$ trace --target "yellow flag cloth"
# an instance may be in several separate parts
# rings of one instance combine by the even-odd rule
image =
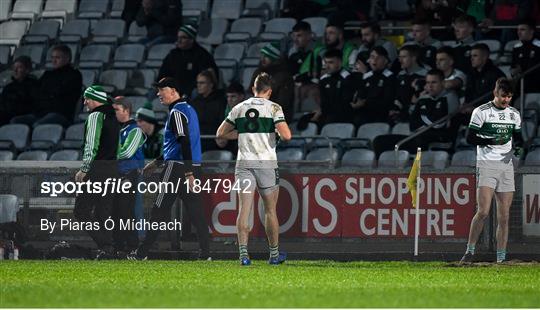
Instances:
[[[421,152],[417,152],[416,157],[415,159],[408,178],[407,181],[407,186],[411,194],[412,198],[412,203],[413,209],[417,207],[416,197],[417,187],[417,178],[420,170]]]

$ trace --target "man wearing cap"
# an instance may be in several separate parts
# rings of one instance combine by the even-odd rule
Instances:
[[[138,126],[139,126],[146,136],[146,141],[144,142],[143,149],[144,159],[154,159],[162,156],[163,152],[163,128],[159,125],[154,112],[150,103],[147,103],[142,107],[137,110],[136,115],[136,121]]]
[[[196,77],[202,71],[208,69],[212,69],[218,78],[219,71],[212,55],[196,42],[197,30],[195,25],[187,24],[180,27],[177,36],[176,48],[170,51],[163,61],[163,63],[159,71],[158,80],[164,77],[171,77],[177,80],[180,86],[180,93],[189,97],[196,85]]]
[[[176,184],[180,178],[179,193],[161,191],[156,198],[151,213],[151,222],[164,222],[169,220],[172,206],[179,194],[183,201],[193,224],[196,228],[200,247],[199,259],[210,260],[208,226],[203,213],[201,197],[198,193],[194,193],[193,186],[195,179],[201,179],[201,146],[198,116],[194,108],[182,99],[179,83],[174,78],[166,77],[161,79],[153,85],[158,88],[158,96],[162,104],[169,106],[170,113],[165,125],[164,135],[163,156],[149,163],[144,169],[146,174],[150,173],[157,166],[158,160],[163,159],[166,163],[160,177],[160,182],[172,182]],[[130,253],[127,259],[136,260],[145,260],[152,245],[156,241],[160,230],[148,230],[144,240],[137,250]]]
[[[286,120],[292,120],[294,112],[294,82],[291,74],[290,74],[287,62],[282,58],[281,51],[278,43],[273,42],[266,45],[261,49],[261,58],[259,66],[253,74],[249,89],[253,87],[255,78],[261,73],[264,72],[268,74],[272,77],[272,92],[270,100],[279,103],[283,109]]]
[[[90,112],[85,125],[83,152],[83,164],[75,176],[75,182],[84,182],[89,181],[95,184],[99,183],[103,184],[107,179],[116,177],[118,171],[116,162],[120,127],[115,115],[115,111],[102,87],[94,84],[84,91],[84,104]],[[95,222],[99,223],[99,227],[92,227],[86,231],[98,246],[98,253],[95,259],[105,259],[114,257],[111,231],[104,228],[104,223],[111,215],[113,200],[109,194],[84,192],[77,196],[75,203],[74,216],[78,221],[86,223]],[[83,191],[87,188],[83,186]]]

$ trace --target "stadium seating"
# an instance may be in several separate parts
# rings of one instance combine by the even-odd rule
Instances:
[[[241,72],[241,84],[243,85],[244,89],[249,89],[250,84],[253,77],[254,72],[256,71],[257,67],[244,67]]]
[[[446,168],[449,158],[449,154],[445,151],[433,151],[429,150],[431,151],[427,151],[422,154],[422,167],[431,168],[441,170],[445,168]]]
[[[25,148],[27,144],[28,138],[30,132],[30,128],[26,125],[20,124],[8,124],[0,127],[0,149],[12,149],[21,150]]]
[[[216,47],[214,51],[214,57],[216,64],[220,67],[235,67],[239,63],[243,56],[245,47],[243,44],[237,43],[225,43]]]
[[[11,19],[27,19],[33,22],[41,13],[43,6],[43,0],[18,0],[14,2]]]
[[[341,162],[341,167],[367,167],[365,168],[373,167],[375,162],[375,154],[372,150],[366,149],[351,149],[344,153]]]
[[[156,75],[156,71],[152,69],[139,69],[137,70],[133,70],[128,78],[126,93],[134,95],[146,95],[151,87],[152,89],[152,84],[155,80]]]
[[[17,213],[19,210],[19,204],[17,195],[7,194],[0,194],[0,223],[4,223],[15,222],[17,221]]]
[[[528,153],[525,159],[524,165],[527,166],[540,166],[540,149],[537,149],[533,151]]]
[[[111,46],[105,45],[88,45],[81,50],[79,63],[79,67],[81,68],[96,69],[100,69],[108,63],[111,57]]]
[[[36,126],[32,132],[31,140],[29,148],[33,150],[51,150],[61,140],[63,133],[63,126],[56,124],[43,124],[43,125]]]
[[[126,96],[125,99],[127,102],[131,103],[132,107],[132,115],[134,115],[139,108],[143,107],[148,100],[146,97],[142,96]]]
[[[80,155],[78,151],[76,150],[62,150],[54,152],[51,156],[50,155],[49,161],[74,161],[79,160]]]
[[[293,27],[296,23],[296,20],[292,18],[275,18],[265,22],[264,32],[259,35],[260,41],[278,41],[286,37],[291,32]]]
[[[0,45],[0,69],[2,68],[6,68],[10,62],[11,54],[11,49],[9,46],[5,45]]]
[[[42,19],[55,19],[59,18],[64,22],[73,16],[76,10],[77,6],[77,0],[47,0],[45,3],[45,7],[41,15]]]
[[[27,44],[28,43],[49,43],[57,38],[59,33],[60,25],[59,21],[53,20],[44,20],[33,23],[28,32],[23,38],[23,43]]]
[[[454,153],[451,160],[451,166],[454,167],[474,167],[476,164],[476,151],[472,150],[462,150]]]
[[[268,42],[258,42],[250,45],[247,50],[245,56],[241,61],[243,66],[258,66],[260,61],[261,54],[260,51],[264,46],[268,44]]]
[[[153,46],[152,46],[148,52],[147,58],[144,64],[145,67],[154,68],[158,68],[160,67],[163,60],[170,51],[175,48],[175,44],[157,44]]]
[[[110,14],[109,14],[111,18],[121,18],[122,12],[124,9],[125,5],[125,1],[130,1],[128,0],[113,0],[111,9]]]
[[[63,149],[80,149],[83,143],[84,131],[84,123],[79,123],[70,126],[67,128],[64,139],[59,143],[59,147]]]
[[[305,160],[316,162],[315,165],[318,166],[323,166],[334,167],[339,159],[339,151],[335,148],[329,149],[331,148],[317,148],[308,153]]]
[[[182,13],[183,17],[196,22],[203,18],[206,18],[208,15],[210,4],[210,0],[182,0]]]
[[[65,23],[62,29],[59,37],[59,41],[66,43],[74,43],[85,42],[88,38],[90,34],[90,21],[82,19],[72,20]]]
[[[227,1],[213,1],[212,5],[211,14],[211,18],[219,18],[230,19],[235,20],[239,18],[241,14],[243,9],[242,4],[243,0],[229,0]]]
[[[244,9],[241,16],[257,16],[262,17],[265,19],[270,19],[268,18],[273,17],[278,9],[278,0],[246,0]]]
[[[103,71],[100,75],[99,80],[99,84],[103,86],[104,90],[108,93],[114,95],[118,95],[122,94],[127,85],[128,75],[127,70],[116,69],[109,70]]]
[[[396,124],[392,127],[391,134],[408,135],[411,133],[410,130],[410,124],[408,123],[403,123],[401,122]]]
[[[294,148],[290,148],[282,149],[277,151],[277,155],[278,161],[299,161],[303,159],[304,159],[304,153],[302,149],[300,148]]]
[[[214,168],[227,169],[230,164],[222,161],[231,161],[234,159],[234,155],[230,151],[224,150],[213,150],[202,153],[202,161],[206,167]]]
[[[378,163],[378,167],[383,168],[402,168],[408,163],[409,159],[409,152],[403,150],[399,150],[396,158],[395,151],[389,150],[390,151],[385,151],[379,156]]]
[[[113,66],[115,68],[133,69],[143,62],[144,57],[145,49],[144,45],[140,44],[125,44],[118,47],[115,52]]]
[[[213,18],[201,21],[199,25],[196,41],[203,44],[217,45],[223,42],[224,35],[227,31],[228,27],[228,23],[227,19],[223,18]]]
[[[317,38],[322,38],[324,35],[325,29],[328,22],[328,20],[324,17],[307,17],[309,18],[305,18],[302,20],[310,24],[311,26],[312,31]]]
[[[13,0],[2,0],[4,1],[0,1],[0,23],[4,21],[9,19],[11,12],[12,8],[12,4]]]
[[[6,161],[13,160],[14,156],[13,152],[4,150],[0,150],[0,161]]]
[[[47,160],[48,154],[47,156],[47,152],[39,150],[34,150],[36,151],[27,151],[23,152],[17,156],[17,160],[40,161],[44,161]]]
[[[226,34],[224,40],[227,42],[239,41],[240,42],[250,42],[259,35],[260,29],[261,31],[262,22],[260,18],[250,17],[246,17],[235,20],[231,25],[230,31]]]
[[[131,23],[129,27],[127,41],[131,43],[136,43],[147,36],[147,30],[145,26],[139,26],[135,23]]]
[[[0,24],[0,45],[9,45],[18,46],[28,27],[27,22],[18,20],[14,21],[7,21]]]
[[[120,19],[105,19],[97,21],[92,31],[93,37],[91,41],[95,43],[117,44],[122,37],[123,39],[125,32],[125,22]]]
[[[364,124],[362,125],[358,128],[356,138],[360,139],[364,139],[368,141],[370,143],[372,142],[374,138],[380,135],[389,134],[390,132],[390,125],[386,123],[383,123],[378,122],[374,123],[370,123]]]
[[[22,45],[17,48],[14,53],[13,58],[15,59],[21,56],[29,56],[35,69],[37,67],[42,63],[43,60],[44,54],[44,45],[33,44],[31,45]]]
[[[108,12],[109,0],[81,0],[79,5],[78,14],[78,18],[85,19],[100,19],[104,17],[106,12]]]
[[[344,139],[351,138],[354,132],[354,125],[349,123],[331,123],[325,125],[321,130],[320,136],[329,138],[329,140],[325,139],[319,139],[315,140],[316,146],[327,146],[329,141],[335,146],[339,143],[340,139]]]

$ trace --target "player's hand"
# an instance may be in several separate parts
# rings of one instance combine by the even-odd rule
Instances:
[[[85,177],[86,177],[86,173],[82,171],[79,170],[76,174],[75,177],[75,181],[78,182],[83,182]]]
[[[193,192],[194,190],[194,182],[195,178],[194,178],[193,174],[190,175],[185,177],[187,184],[186,184],[190,192]]]
[[[519,159],[525,158],[524,157],[524,148],[520,147],[516,147],[514,150],[514,156],[515,156]]]
[[[490,144],[495,145],[502,145],[506,143],[506,141],[505,137],[501,135],[501,136],[496,137],[492,138],[492,143]]]

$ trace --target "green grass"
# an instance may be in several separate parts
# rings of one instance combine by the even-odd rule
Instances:
[[[253,266],[243,267],[232,261],[196,262],[174,261],[150,261],[142,262],[120,261],[99,262],[89,261],[2,261],[0,265],[0,308],[9,307],[319,307],[540,307],[540,266],[496,266],[469,268],[459,268],[445,267],[445,263],[379,262],[364,262],[342,263],[319,261],[290,261],[281,266],[269,266],[261,261],[255,261]]]

